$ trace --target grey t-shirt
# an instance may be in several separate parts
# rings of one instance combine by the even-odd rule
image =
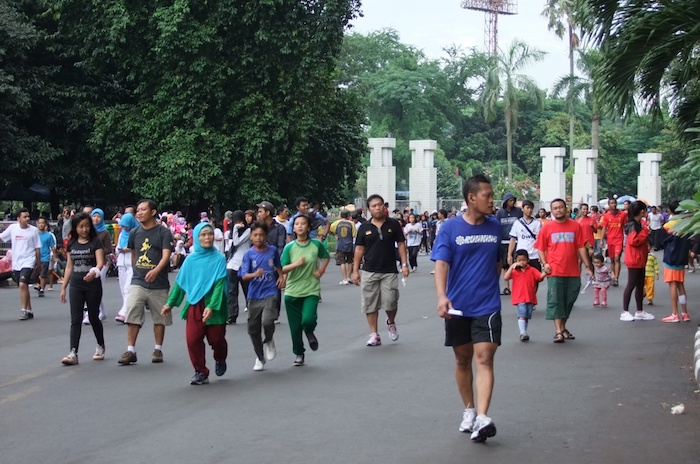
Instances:
[[[154,228],[146,229],[142,226],[132,230],[129,237],[128,248],[132,249],[135,254],[135,263],[133,267],[133,276],[131,282],[132,285],[138,285],[148,289],[169,289],[168,271],[167,266],[161,271],[153,282],[146,282],[145,277],[147,273],[156,267],[162,258],[163,254],[163,250],[172,250],[172,234],[167,228],[156,225]]]

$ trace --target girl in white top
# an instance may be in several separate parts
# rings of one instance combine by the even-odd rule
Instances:
[[[423,228],[422,224],[417,222],[415,214],[411,213],[408,217],[408,222],[404,227],[404,234],[406,237],[406,245],[408,252],[409,263],[412,272],[415,272],[417,268],[417,258],[423,233]]]
[[[243,260],[243,256],[247,250],[251,247],[250,230],[245,219],[243,211],[237,210],[232,213],[232,227],[226,235],[226,255],[228,259],[226,268],[229,282],[228,297],[228,324],[235,324],[239,313],[239,283],[243,290],[244,298],[247,298],[247,294],[249,282],[240,279],[238,273]],[[247,311],[247,304],[244,310]]]

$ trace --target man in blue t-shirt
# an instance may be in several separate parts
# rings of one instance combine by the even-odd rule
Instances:
[[[435,242],[431,257],[435,264],[435,282],[437,291],[439,316],[445,319],[446,346],[452,346],[456,360],[456,382],[465,407],[461,424],[459,428],[460,432],[470,432],[472,441],[482,442],[496,434],[495,424],[487,415],[494,383],[493,359],[497,348],[501,341],[501,307],[498,282],[500,266],[501,223],[492,216],[493,200],[493,190],[489,180],[482,174],[469,179],[464,185],[463,194],[468,207],[467,211],[443,224]],[[478,406],[474,401],[472,363],[474,358],[476,367]]]
[[[56,237],[50,232],[49,227],[48,220],[42,216],[37,221],[37,227],[39,231],[39,237],[41,245],[40,250],[40,256],[41,266],[39,278],[40,286],[37,288],[39,297],[44,297],[44,292],[48,279],[51,259],[56,250]],[[48,289],[52,290],[52,286]]]
[[[330,225],[325,217],[317,211],[311,211],[309,207],[309,201],[306,197],[301,197],[296,200],[295,205],[298,211],[291,217],[287,226],[287,242],[291,242],[294,238],[293,226],[295,218],[301,214],[309,216],[312,221],[311,229],[308,236],[313,239],[317,239],[322,242],[327,236],[329,231]],[[322,231],[319,235],[318,231],[319,227],[323,227]]]

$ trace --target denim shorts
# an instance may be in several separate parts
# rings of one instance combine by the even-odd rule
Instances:
[[[517,306],[517,314],[518,318],[524,318],[528,320],[532,318],[532,314],[534,305],[531,303],[519,303]]]

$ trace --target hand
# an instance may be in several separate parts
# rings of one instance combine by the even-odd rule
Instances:
[[[507,258],[507,261],[508,265],[512,265],[513,263],[513,258],[511,254],[509,254]]]
[[[95,279],[95,275],[91,272],[88,272],[83,279],[86,282],[90,282],[94,280]]]
[[[518,266],[518,264],[512,262],[512,258],[509,257],[510,270],[515,270]]]
[[[65,288],[62,288],[60,294],[60,299],[61,303],[65,304],[66,302],[66,292]]]
[[[146,282],[150,283],[155,281],[158,275],[158,272],[155,270],[157,269],[153,269],[147,273],[144,279]]]
[[[210,318],[213,312],[211,308],[205,308],[203,312],[202,322],[207,322]]]
[[[313,273],[314,277],[315,277],[320,280],[320,279],[323,275],[326,272],[324,271],[325,270],[319,269]]]
[[[438,299],[438,306],[437,308],[439,317],[446,319],[450,319],[451,315],[448,313],[448,309],[453,308],[451,301],[445,296]]]
[[[408,267],[406,266],[402,266],[402,275],[405,279],[406,278],[410,275],[410,271]]]
[[[551,275],[552,271],[551,267],[548,263],[543,266],[543,273],[544,271],[546,275]]]
[[[285,276],[281,275],[280,275],[277,280],[277,287],[281,290],[283,290],[285,288],[286,284],[286,280]]]
[[[162,316],[167,316],[171,311],[172,307],[166,304],[166,305],[163,306],[160,312]]]
[[[592,268],[591,267],[587,267],[585,271],[587,275],[588,275],[590,279],[593,279],[594,277],[594,272]]]
[[[305,257],[301,256],[296,262],[297,266],[300,266],[306,263]]]
[[[255,278],[259,278],[263,276],[264,274],[264,270],[262,268],[258,268],[254,274]]]
[[[360,276],[359,272],[353,271],[351,278],[354,284],[359,286],[360,284]]]

